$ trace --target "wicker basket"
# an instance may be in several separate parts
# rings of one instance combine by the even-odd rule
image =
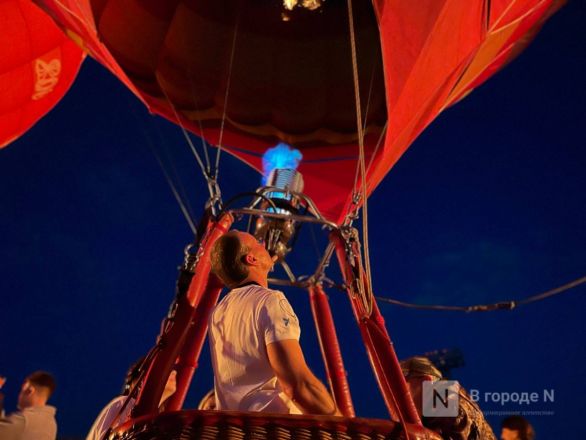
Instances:
[[[164,413],[153,417],[149,416],[129,421],[110,434],[109,440],[150,440],[154,439],[187,440],[195,439],[208,440],[377,440],[393,440],[406,439],[405,431],[400,424],[387,420],[322,416],[265,414],[224,411],[209,411],[192,410]],[[442,440],[439,435],[416,426],[407,426],[410,440]]]

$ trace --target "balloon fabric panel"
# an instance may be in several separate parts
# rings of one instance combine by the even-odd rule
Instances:
[[[89,52],[119,77],[151,110],[194,131],[260,171],[262,152],[282,140],[304,153],[299,170],[304,174],[307,193],[330,220],[341,220],[350,208],[359,156],[353,71],[346,2],[324,2],[314,12],[300,7],[289,9],[279,2],[200,1],[112,0],[37,0],[61,25],[82,41]],[[475,0],[422,0],[414,3],[402,0],[377,0],[353,3],[358,79],[366,138],[364,144],[367,163],[373,162],[367,174],[368,193],[372,192],[404,152],[440,112],[463,97],[506,64],[525,47],[544,22],[563,2],[552,0]]]
[[[0,27],[4,36],[0,40],[0,108],[0,148],[12,142],[24,133],[57,104],[70,87],[76,76],[84,56],[82,50],[73,43],[39,7],[26,0],[0,0]]]

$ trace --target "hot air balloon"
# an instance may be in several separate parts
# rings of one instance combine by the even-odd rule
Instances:
[[[351,225],[368,196],[412,142],[441,111],[461,99],[519,53],[562,2],[556,1],[485,1],[363,2],[290,1],[267,3],[177,1],[38,1],[39,5],[89,53],[123,81],[151,111],[169,119],[260,170],[265,150],[279,141],[292,145],[304,156],[297,170],[278,168],[270,173],[267,186],[256,192],[245,209],[220,204],[214,169],[203,168],[211,188],[211,210],[201,229],[194,253],[187,253],[178,284],[177,297],[158,341],[145,360],[143,385],[133,411],[133,420],[111,432],[113,438],[171,438],[304,437],[440,438],[423,427],[408,390],[384,322],[372,295],[367,254],[363,257],[358,232]],[[180,410],[205,338],[207,319],[223,288],[209,272],[209,252],[215,240],[230,228],[236,215],[251,215],[254,233],[267,237],[273,252],[284,262],[297,223],[316,222],[331,230],[331,242],[315,272],[302,286],[308,289],[331,389],[345,417],[275,416],[196,411],[156,415],[164,380],[176,363],[178,370],[178,391],[166,409]],[[338,259],[352,308],[391,420],[378,421],[355,418],[334,325],[320,277],[334,253]]]
[[[70,39],[57,26],[39,7],[28,1],[15,0],[9,1],[1,1],[0,28],[3,34],[0,40],[0,93],[2,97],[0,101],[0,148],[7,145],[19,137],[55,106],[73,83],[84,57],[83,51]]]

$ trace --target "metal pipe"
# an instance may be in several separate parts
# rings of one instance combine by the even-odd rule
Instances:
[[[360,260],[360,254],[357,242],[353,242],[352,257],[352,264],[350,263],[345,241],[341,231],[334,231],[330,237],[336,247],[336,253],[345,282],[350,302],[362,336],[373,371],[389,413],[392,419],[421,426],[421,421],[404,377],[390,337],[385,327],[384,320],[379,310],[374,297],[372,298],[373,306],[370,314],[366,313],[357,290],[357,283],[366,283],[366,277],[358,277],[362,268]],[[362,284],[363,291],[369,292],[369,286]]]
[[[269,218],[273,218],[287,220],[294,220],[298,222],[307,223],[313,223],[325,225],[331,229],[336,229],[337,227],[336,223],[327,220],[314,217],[298,215],[294,214],[287,214],[273,213],[262,210],[253,209],[245,208],[237,208],[235,209],[230,209],[229,212],[233,214],[252,215],[260,216]]]
[[[265,196],[271,193],[281,193],[287,196],[290,195],[297,198],[302,200],[306,203],[308,207],[310,212],[316,217],[321,220],[325,220],[325,219],[311,198],[306,195],[306,194],[272,186],[265,186],[257,189],[257,193],[261,196]],[[259,201],[256,201],[250,206],[253,207]]]
[[[193,377],[198,366],[199,359],[207,334],[209,317],[219,298],[223,285],[215,276],[209,275],[205,291],[192,319],[188,332],[176,365],[177,375],[177,383],[176,390],[166,406],[166,411],[174,411],[182,409],[183,404]]]
[[[338,408],[345,417],[355,417],[355,413],[343,360],[328,299],[320,284],[309,286],[310,302],[327,376],[331,390]]]
[[[211,268],[210,256],[212,247],[217,239],[229,230],[234,220],[233,216],[229,213],[224,213],[217,222],[210,223],[204,236],[198,254],[198,259],[195,270],[194,276],[187,293],[187,299],[192,306],[197,307],[204,292],[208,279],[208,275]]]
[[[162,331],[157,342],[160,348],[153,360],[147,373],[132,413],[133,418],[155,413],[157,412],[162,394],[168,377],[176,361],[184,342],[193,319],[206,287],[210,271],[210,257],[211,249],[216,239],[229,230],[234,218],[229,214],[224,214],[218,221],[208,224],[205,234],[202,238],[194,274],[187,293],[176,300],[177,304],[174,315]]]

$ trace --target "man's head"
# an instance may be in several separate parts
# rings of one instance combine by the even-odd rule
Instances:
[[[56,383],[54,377],[49,373],[42,371],[37,371],[28,376],[25,380],[21,388],[18,398],[18,408],[22,410],[31,407],[45,405],[48,400],[56,388]]]
[[[501,434],[501,440],[533,440],[535,436],[534,432],[532,427],[527,420],[520,416],[510,416],[503,420],[501,424],[502,429]]]
[[[138,380],[141,376],[144,361],[146,357],[142,356],[144,357],[139,358],[135,363],[130,366],[126,374],[124,382],[122,394],[125,395],[129,395],[131,390],[134,388]]]
[[[441,372],[437,369],[429,359],[425,357],[412,357],[401,362],[401,368],[414,401],[416,408],[420,415],[422,414],[423,400],[422,392],[423,386],[423,382],[428,381],[436,381],[442,378]]]
[[[129,395],[141,378],[143,372],[145,356],[143,356],[134,363],[129,369],[126,374],[123,390],[123,395]],[[174,368],[169,375],[160,401],[160,405],[175,393],[177,384],[176,378],[178,374]]]
[[[211,261],[213,273],[220,278],[227,287],[232,288],[246,281],[256,281],[266,286],[266,279],[268,274],[274,263],[274,261],[264,246],[258,242],[256,238],[250,234],[238,231],[232,231],[225,234],[214,243],[211,254]]]

